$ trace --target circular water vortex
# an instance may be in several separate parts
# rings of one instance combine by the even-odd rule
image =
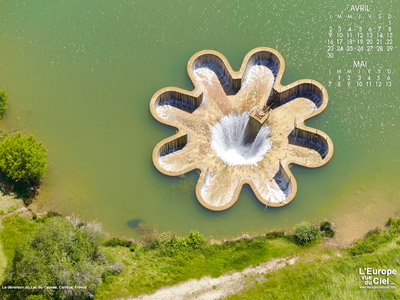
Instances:
[[[273,142],[269,138],[270,129],[267,125],[263,125],[252,143],[246,143],[246,128],[249,121],[249,113],[245,112],[240,114],[233,113],[223,116],[220,121],[211,128],[211,148],[216,152],[217,156],[230,166],[241,165],[255,165],[264,158],[265,154],[271,149]]]

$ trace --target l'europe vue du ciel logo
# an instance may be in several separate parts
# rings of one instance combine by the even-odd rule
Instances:
[[[397,269],[377,269],[366,267],[368,268],[359,268],[358,273],[360,277],[363,282],[363,285],[359,287],[362,289],[391,289],[396,288],[395,284],[393,281],[393,276],[397,275]]]

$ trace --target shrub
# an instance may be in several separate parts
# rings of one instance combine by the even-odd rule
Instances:
[[[133,252],[137,251],[138,247],[135,243],[132,243],[129,248],[131,252]]]
[[[254,248],[262,248],[264,247],[266,243],[266,239],[262,237],[255,237],[257,238],[253,238],[251,243]]]
[[[373,229],[367,232],[364,237],[365,239],[369,238],[374,237],[380,234],[381,232],[379,228],[374,228],[376,229]]]
[[[133,242],[129,240],[127,240],[121,239],[117,237],[113,237],[109,239],[104,243],[105,246],[110,247],[114,247],[119,246],[126,247],[130,248],[133,244]]]
[[[359,241],[349,248],[349,253],[354,256],[363,254],[372,253],[381,245],[387,242],[392,239],[392,236],[390,232],[381,232],[378,228],[368,231],[364,237],[365,238]]]
[[[305,245],[314,241],[319,237],[319,233],[317,228],[309,223],[308,222],[304,222],[299,224],[294,228],[294,233],[293,235],[295,243],[296,243],[300,245]]]
[[[44,297],[46,296],[40,295],[31,295],[27,297],[26,300],[46,300],[49,298]]]
[[[59,213],[55,211],[48,211],[45,215],[40,217],[35,214],[33,215],[36,215],[34,219],[33,217],[33,220],[39,223],[43,223],[47,221],[49,218],[58,217],[62,217],[62,214]]]
[[[153,227],[148,226],[140,222],[138,226],[138,230],[142,235],[141,244],[145,247],[141,249],[154,250],[158,250],[158,253],[162,256],[171,256],[176,254],[180,251],[189,250],[195,250],[199,249],[205,245],[207,241],[203,235],[196,231],[192,231],[184,238],[176,236],[170,232],[164,232],[160,233]],[[135,252],[136,247],[130,250]]]
[[[189,235],[184,239],[184,244],[192,248],[193,249],[198,249],[202,247],[206,242],[206,241],[205,237],[198,232],[196,231],[190,231]]]
[[[17,245],[14,256],[6,275],[5,284],[15,286],[86,286],[86,289],[46,289],[30,290],[26,289],[4,292],[6,299],[41,299],[83,299],[92,298],[103,275],[120,271],[120,267],[108,264],[100,250],[101,241],[99,237],[100,233],[95,234],[93,228],[87,224],[77,227],[70,222],[58,217],[49,218],[43,223],[37,223],[37,229],[33,232],[32,236]]]
[[[142,244],[146,246],[150,246],[154,244],[157,240],[157,238],[159,234],[157,229],[140,222],[137,227],[138,232],[142,235],[141,242]]]
[[[38,185],[47,168],[46,157],[46,148],[32,136],[22,136],[20,132],[14,135],[3,136],[0,145],[0,172],[8,179],[16,183],[19,183],[31,185]]]
[[[61,213],[54,211],[49,211],[46,213],[46,217],[48,218],[57,217],[61,217],[62,215]]]
[[[183,248],[185,245],[184,239],[182,238],[177,237],[174,235],[169,241],[167,245],[168,245],[169,250],[173,253]]]
[[[335,233],[330,222],[326,221],[325,221],[320,224],[320,231],[322,231],[324,235],[324,236],[329,237],[333,237]]]
[[[386,227],[390,227],[391,225],[395,223],[395,221],[390,217],[387,221],[385,225]]]
[[[349,253],[354,256],[363,254],[372,253],[380,247],[398,237],[400,233],[400,219],[394,220],[390,218],[386,225],[386,230],[382,230],[378,228],[373,229],[366,233],[365,237],[357,242],[349,248]]]
[[[176,237],[175,235],[170,235],[170,237],[164,240],[160,239],[158,239],[158,243],[156,247],[159,251],[160,256],[169,256],[171,257],[180,253],[185,250],[186,247],[188,247],[185,242],[185,239],[180,237]]]
[[[331,229],[331,223],[327,221],[323,221],[322,223],[321,221],[320,227],[320,231],[323,231]]]
[[[5,91],[4,90],[0,90],[0,119],[1,119],[3,115],[7,108],[8,101],[8,97]]]
[[[324,231],[324,236],[331,238],[335,235],[335,232],[331,229]]]
[[[389,231],[394,234],[399,234],[400,232],[400,219],[396,219],[398,220],[392,220],[392,222],[391,222],[389,227]]]
[[[269,232],[265,234],[265,238],[269,240],[271,240],[284,237],[285,235],[286,234],[282,231],[271,231],[273,232]]]

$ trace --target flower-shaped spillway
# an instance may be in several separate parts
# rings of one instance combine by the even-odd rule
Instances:
[[[304,121],[323,111],[327,104],[328,98],[325,88],[314,80],[300,80],[284,87],[280,83],[284,70],[284,61],[281,55],[273,49],[263,47],[254,49],[246,55],[239,71],[233,71],[225,57],[216,51],[202,51],[194,55],[188,62],[188,74],[195,87],[194,91],[187,91],[177,88],[165,88],[158,91],[151,100],[150,109],[156,120],[179,129],[176,134],[158,143],[153,152],[153,163],[160,172],[170,176],[178,176],[198,168],[201,172],[196,189],[196,195],[200,203],[207,208],[213,210],[227,209],[235,203],[244,184],[249,184],[258,199],[267,206],[281,206],[290,202],[295,196],[297,189],[296,182],[288,167],[291,163],[309,167],[318,167],[324,164],[332,157],[333,145],[329,137],[324,132],[304,126]]]

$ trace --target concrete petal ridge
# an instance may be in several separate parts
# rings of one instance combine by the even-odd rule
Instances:
[[[237,200],[243,185],[248,184],[260,202],[266,205],[277,207],[285,205],[292,201],[297,191],[297,183],[289,168],[290,163],[312,168],[319,167],[327,163],[333,155],[333,144],[330,138],[323,132],[305,125],[306,120],[322,112],[328,103],[328,95],[326,89],[318,82],[308,79],[299,80],[286,86],[280,84],[285,67],[284,59],[275,49],[260,47],[252,50],[245,56],[240,71],[234,71],[224,56],[218,52],[210,50],[201,51],[192,56],[188,63],[187,72],[195,88],[191,91],[170,87],[164,88],[155,93],[150,102],[150,112],[157,121],[177,128],[177,133],[159,142],[154,149],[152,156],[155,167],[162,173],[169,176],[178,176],[196,169],[200,170],[200,176],[196,188],[197,199],[203,206],[211,210],[224,210],[232,206]],[[226,163],[211,146],[213,129],[224,117],[243,115],[249,115],[246,130],[246,145],[250,145],[262,126],[268,126],[269,138],[272,145],[262,158],[255,163],[236,165]]]

